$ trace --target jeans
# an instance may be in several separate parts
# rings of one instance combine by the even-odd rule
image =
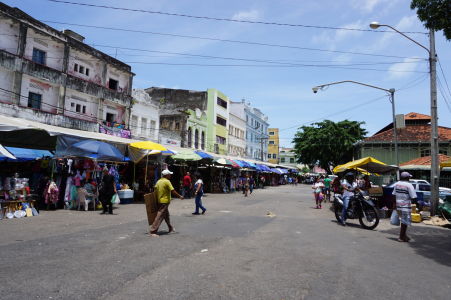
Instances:
[[[184,198],[188,198],[187,199],[191,197],[191,190],[190,186],[184,186],[183,189],[183,194]]]
[[[341,217],[343,222],[345,222],[347,217],[347,213],[346,212],[349,204],[350,198],[350,196],[346,196],[344,197],[343,198],[343,202],[342,215]]]
[[[205,207],[203,207],[202,202],[202,194],[196,194],[195,199],[195,204],[196,206],[195,213],[199,213],[199,209],[202,209],[202,211],[206,211]]]

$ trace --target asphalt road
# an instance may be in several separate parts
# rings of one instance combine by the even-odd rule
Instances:
[[[384,219],[375,231],[361,230],[357,222],[345,228],[337,224],[331,211],[326,208],[320,210],[314,209],[310,186],[298,185],[257,190],[247,199],[238,193],[226,195],[208,195],[203,199],[208,211],[204,216],[193,216],[194,200],[174,200],[170,207],[173,223],[178,233],[152,238],[147,235],[146,215],[142,204],[120,205],[113,216],[100,215],[96,212],[58,211],[44,212],[38,217],[0,221],[0,299],[449,299],[451,292],[451,230],[423,225],[415,225],[409,230],[413,240],[409,244],[396,242],[398,230]]]

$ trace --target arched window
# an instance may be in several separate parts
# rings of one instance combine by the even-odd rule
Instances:
[[[197,128],[195,131],[194,142],[194,144],[196,149],[199,149],[199,131]]]
[[[188,147],[189,149],[192,145],[192,130],[190,126],[188,129],[188,143],[187,141],[188,145]]]
[[[202,131],[201,136],[201,149],[204,150],[205,150],[205,133],[206,132]]]

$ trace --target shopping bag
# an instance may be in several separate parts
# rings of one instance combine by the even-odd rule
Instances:
[[[120,199],[117,193],[115,194],[114,194],[111,200],[111,203],[114,204],[120,204]]]
[[[395,226],[399,226],[400,224],[399,216],[398,215],[397,210],[393,210],[390,218],[390,224]]]
[[[31,208],[32,212],[33,217],[34,216],[38,216],[39,214],[37,210],[35,210],[37,209],[33,207]]]

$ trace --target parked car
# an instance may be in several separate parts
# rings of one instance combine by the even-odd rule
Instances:
[[[431,186],[429,182],[425,180],[412,179],[408,181],[413,185],[417,194],[422,194],[417,197],[425,200],[423,201],[429,202],[429,200],[431,196]],[[444,198],[448,196],[451,196],[451,189],[440,187],[439,188],[439,198]],[[388,195],[392,193],[393,191],[394,183],[391,184],[384,187],[384,195]]]

